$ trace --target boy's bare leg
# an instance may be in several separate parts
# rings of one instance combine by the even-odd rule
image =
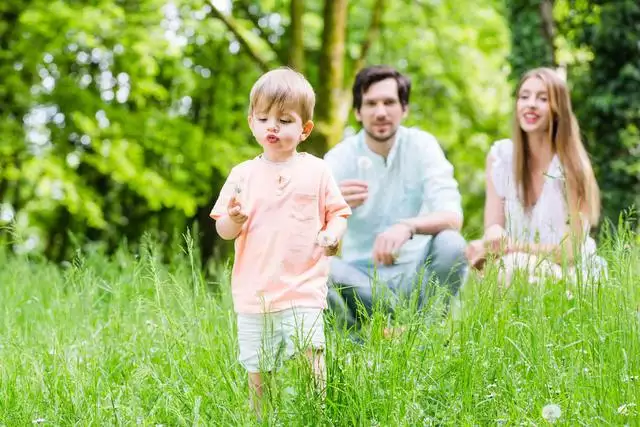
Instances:
[[[263,388],[264,386],[262,374],[258,372],[257,373],[253,373],[249,372],[248,375],[248,379],[250,399],[251,407],[255,412],[259,419],[262,419],[263,408]]]
[[[310,364],[312,372],[314,376],[314,381],[317,391],[318,389],[321,393],[322,398],[324,398],[326,394],[326,371],[324,351],[323,349],[317,349],[309,348],[305,353],[308,360]]]

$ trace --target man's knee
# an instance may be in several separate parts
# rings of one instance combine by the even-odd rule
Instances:
[[[355,266],[333,256],[330,264],[330,272],[328,284],[331,291],[331,298],[330,302],[334,308],[338,305],[336,303],[344,302],[354,314],[358,313],[360,304],[365,310],[370,313],[372,309],[373,299],[371,284],[371,278],[365,273]]]
[[[467,263],[464,252],[466,247],[466,241],[462,235],[457,231],[453,230],[444,230],[433,237],[429,253],[428,263],[441,284],[446,284],[450,291],[453,295],[457,294],[463,279],[467,267]]]
[[[444,230],[433,237],[433,238],[430,250],[430,256],[434,265],[445,267],[454,268],[457,263],[464,262],[465,257],[464,253],[467,243],[461,233],[455,230]]]

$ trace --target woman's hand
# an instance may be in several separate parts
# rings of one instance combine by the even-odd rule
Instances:
[[[485,247],[485,242],[482,240],[474,240],[469,243],[465,249],[465,256],[471,266],[481,271],[486,261],[487,251]]]

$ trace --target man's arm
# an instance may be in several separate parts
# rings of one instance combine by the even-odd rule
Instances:
[[[341,193],[337,185],[328,167],[323,179],[324,195],[323,193],[324,218],[325,226],[318,236],[318,243],[325,248],[325,255],[331,256],[336,254],[339,243],[347,229],[347,219],[352,213],[350,208]]]
[[[408,227],[412,234],[420,234],[433,235],[447,229],[459,230],[462,228],[463,218],[461,214],[456,212],[441,212],[437,212],[429,213],[416,217],[404,220],[400,223]]]
[[[424,146],[420,153],[425,174],[423,191],[424,199],[423,206],[428,207],[428,212],[403,221],[416,234],[422,234],[433,235],[447,229],[461,230],[463,223],[463,215],[461,205],[461,196],[458,188],[458,184],[454,177],[454,168],[446,158],[441,148],[433,136],[427,135],[426,140],[422,142]]]

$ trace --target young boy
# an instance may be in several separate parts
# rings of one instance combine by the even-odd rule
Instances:
[[[288,68],[279,68],[261,76],[251,90],[248,122],[254,136],[264,152],[254,159],[243,162],[232,169],[210,214],[215,221],[218,234],[225,240],[235,239],[235,260],[232,272],[232,293],[237,319],[240,363],[247,369],[253,408],[259,412],[262,389],[262,373],[276,369],[278,348],[283,347],[285,357],[290,357],[301,348],[308,358],[317,382],[324,388],[324,334],[322,312],[326,305],[329,265],[327,256],[336,254],[338,243],[346,228],[346,219],[351,213],[324,161],[310,154],[296,152],[297,145],[308,137],[314,126],[312,120],[315,98],[313,88],[302,75]]]

